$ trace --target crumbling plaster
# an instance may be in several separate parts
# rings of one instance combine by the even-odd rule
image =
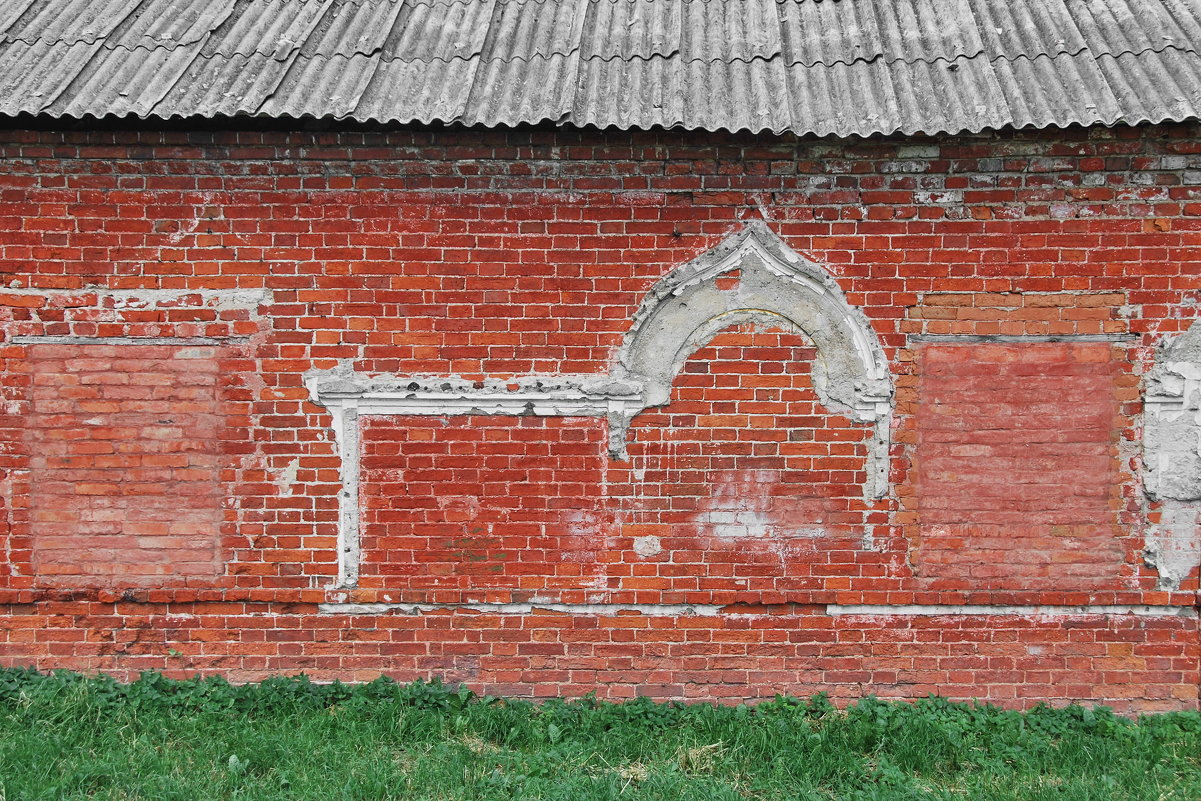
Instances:
[[[873,426],[863,495],[870,499],[886,496],[894,385],[878,339],[862,311],[852,306],[832,275],[788,247],[763,222],[752,222],[717,246],[667,274],[653,286],[639,308],[608,375],[544,375],[475,381],[455,376],[370,376],[354,371],[350,363],[308,373],[304,378],[313,401],[330,409],[341,465],[339,572],[334,588],[355,588],[359,570],[359,418],[364,415],[503,415],[604,416],[609,421],[609,452],[614,459],[625,459],[629,424],[644,409],[669,403],[672,383],[688,357],[724,328],[750,322],[798,331],[812,340],[818,353],[812,370],[815,389],[827,408]]]
[[[856,422],[875,424],[864,496],[877,499],[887,493],[887,468],[893,389],[890,372],[878,339],[862,311],[851,305],[832,275],[788,247],[764,222],[751,222],[745,229],[688,263],[676,268],[653,286],[640,306],[618,355],[613,378],[643,386],[643,408],[667,404],[673,380],[689,356],[724,328],[750,322],[799,331],[813,342],[818,352],[812,370],[815,389],[826,408],[850,415]],[[616,451],[624,454],[626,431],[633,414],[612,433]],[[736,281],[723,289],[717,279],[736,274]]]
[[[1159,501],[1159,521],[1147,527],[1144,556],[1148,565],[1158,571],[1160,589],[1176,589],[1201,562],[1201,324],[1195,322],[1184,334],[1162,344],[1145,382],[1143,439],[1144,489],[1150,500]]]

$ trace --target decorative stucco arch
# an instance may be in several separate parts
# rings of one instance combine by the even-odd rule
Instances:
[[[612,378],[641,387],[641,408],[626,406],[611,419],[611,449],[622,455],[629,422],[643,409],[668,403],[673,381],[689,355],[723,329],[741,323],[756,322],[800,331],[814,343],[818,354],[813,367],[814,386],[824,406],[875,428],[869,455],[866,497],[878,498],[888,491],[888,456],[893,390],[890,372],[880,344],[864,313],[850,304],[832,275],[790,248],[763,223],[755,221],[714,248],[667,274],[653,286],[638,310],[618,354]],[[720,278],[737,273],[737,279],[719,283]]]

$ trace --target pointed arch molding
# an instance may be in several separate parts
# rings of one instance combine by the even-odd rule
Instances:
[[[357,584],[359,561],[359,419],[365,415],[516,415],[605,416],[609,422],[609,453],[615,459],[625,459],[628,428],[640,411],[669,403],[673,380],[689,356],[724,328],[750,322],[795,330],[807,336],[818,350],[812,372],[815,390],[828,409],[874,427],[866,464],[865,498],[881,498],[888,492],[888,459],[893,390],[890,372],[878,339],[862,311],[851,305],[833,277],[818,265],[792,250],[762,222],[754,222],[697,258],[672,270],[653,286],[638,309],[608,374],[531,376],[476,382],[458,377],[370,375],[353,371],[349,363],[305,375],[312,400],[330,409],[338,451],[342,459],[339,528],[339,576],[335,587],[350,588]]]
[[[799,330],[813,342],[819,355],[813,366],[814,387],[829,410],[848,414],[854,421],[876,425],[869,461],[867,497],[881,497],[887,490],[887,457],[893,393],[891,377],[880,343],[863,312],[850,304],[834,278],[821,267],[792,250],[763,223],[755,222],[706,253],[670,272],[652,287],[637,313],[618,355],[614,378],[642,386],[643,409],[668,403],[672,383],[688,357],[721,330],[740,323],[753,322]],[[616,453],[624,451],[626,421],[616,421],[611,435]],[[736,273],[738,278],[723,288],[718,279]]]

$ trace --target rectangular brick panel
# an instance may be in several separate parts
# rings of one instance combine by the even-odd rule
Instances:
[[[1109,343],[1032,342],[997,344],[926,344],[920,351],[919,401],[917,405],[920,535],[919,563],[925,577],[955,581],[972,588],[1083,587],[1110,584],[1124,555],[1117,534],[1114,499],[1121,483],[1116,471],[1116,433],[1119,410],[1115,392],[1116,369]]]
[[[525,586],[534,576],[539,588],[557,582],[573,588],[595,571],[605,549],[601,497],[605,463],[603,422],[594,418],[474,416],[367,418],[364,424],[363,449],[364,526],[362,586],[440,589]]]
[[[221,420],[218,393],[217,348],[151,345],[47,344],[30,346],[27,356],[32,373],[31,406],[26,432],[31,474],[30,518],[34,570],[41,583],[70,585],[159,584],[215,574],[221,509],[218,463]]]

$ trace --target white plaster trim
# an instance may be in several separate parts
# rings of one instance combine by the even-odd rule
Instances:
[[[673,380],[690,354],[727,326],[748,322],[794,329],[809,337],[819,352],[812,371],[814,388],[827,409],[848,414],[856,421],[875,425],[869,449],[864,496],[869,500],[884,497],[888,492],[893,390],[890,370],[875,332],[862,310],[850,304],[833,275],[791,248],[763,222],[754,222],[714,248],[668,273],[650,289],[634,318],[611,372],[615,378],[639,381],[644,387],[646,407],[669,403]],[[621,431],[612,437],[622,448],[615,455],[624,456],[625,433],[634,415],[619,421]],[[720,289],[715,279],[736,270],[740,273],[736,287]]]
[[[246,344],[251,338],[244,336],[214,337],[205,336],[189,337],[149,337],[46,335],[19,335],[11,338],[11,343],[17,345],[64,344],[130,346],[143,345],[190,345],[194,346],[215,345]]]
[[[812,338],[826,361],[836,361],[849,371],[847,375],[828,376],[832,383],[847,382],[841,393],[830,394],[826,387],[818,387],[827,406],[848,405],[864,423],[891,411],[892,388],[890,371],[873,328],[861,310],[851,305],[833,275],[792,249],[764,223],[755,221],[717,246],[669,272],[653,286],[639,308],[616,359],[613,375],[659,385],[648,386],[650,405],[665,403],[672,375],[661,375],[667,367],[672,374],[682,361],[680,350],[705,344],[693,341],[697,332],[709,337],[707,323],[727,314],[738,313],[782,319]],[[744,273],[738,289],[702,292],[710,282],[736,269]],[[669,354],[658,350],[666,333],[676,352]],[[689,322],[682,329],[676,321],[677,315]],[[822,334],[829,334],[835,346],[823,341]],[[672,313],[687,310],[682,316]]]
[[[827,606],[827,614],[834,616],[1005,616],[1036,617],[1121,616],[1196,618],[1198,613],[1196,607],[1159,605],[1093,605],[1077,606],[1055,605],[963,605],[941,604],[919,605],[850,605],[832,604]]]
[[[642,407],[641,385],[629,382],[616,382],[603,375],[580,375],[523,376],[509,380],[492,379],[478,383],[454,376],[440,377],[382,375],[371,377],[349,372],[344,368],[309,374],[306,382],[315,401],[329,407],[355,405],[361,415],[468,415],[605,416],[613,412]]]
[[[437,611],[469,611],[507,615],[527,615],[539,611],[555,612],[573,615],[602,616],[612,616],[631,611],[649,617],[671,617],[718,616],[722,606],[698,604],[574,604],[547,602],[509,603],[468,603],[457,604],[325,603],[318,606],[319,613],[329,615],[340,614],[363,615],[397,614],[416,615]]]
[[[770,612],[723,612],[724,606],[716,604],[645,604],[589,603],[577,604],[532,601],[523,603],[499,603],[471,602],[452,604],[393,603],[323,603],[318,606],[319,613],[326,615],[374,615],[393,614],[416,615],[445,611],[467,611],[503,615],[528,615],[539,611],[588,616],[612,616],[631,612],[650,617],[696,617],[765,618],[777,616]],[[1045,605],[963,605],[941,604],[919,605],[851,605],[829,604],[824,613],[833,617],[854,616],[914,617],[927,616],[1063,617],[1129,616],[1155,618],[1196,618],[1198,614],[1196,607],[1180,606],[1128,605],[1065,606]]]
[[[357,585],[361,559],[360,536],[360,519],[361,515],[359,485],[360,463],[360,437],[359,416],[357,408],[352,404],[347,406],[339,405],[331,407],[336,443],[340,459],[339,525],[337,543],[338,557],[338,573],[334,588],[352,588]]]
[[[310,371],[303,379],[314,402],[331,410],[334,437],[340,460],[340,475],[337,579],[330,589],[345,589],[357,586],[361,558],[360,535],[360,418],[367,416],[423,415],[438,416],[476,415],[603,416],[611,420],[630,416],[644,407],[641,385],[631,382],[620,382],[603,375],[542,375],[475,382],[455,376],[369,376],[354,372],[347,362],[332,369]]]
[[[15,295],[76,300],[86,296],[96,296],[96,305],[122,310],[153,308],[188,308],[205,307],[220,311],[245,309],[255,311],[259,306],[273,303],[273,291],[268,289],[112,289],[101,287],[86,287],[75,289],[24,287],[0,287],[0,292]]]

